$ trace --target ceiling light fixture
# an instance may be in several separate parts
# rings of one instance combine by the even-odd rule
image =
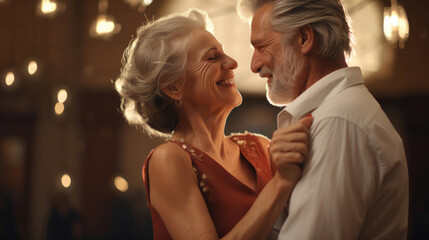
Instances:
[[[121,25],[115,22],[113,16],[107,15],[108,1],[106,0],[100,0],[98,6],[99,14],[96,19],[91,25],[89,33],[91,37],[108,38],[115,34],[119,33],[121,29]]]
[[[384,21],[383,28],[384,34],[387,40],[394,45],[398,44],[401,49],[405,48],[405,43],[408,38],[409,34],[409,24],[405,10],[402,6],[397,4],[397,0],[391,0],[391,7],[385,7],[384,12]]]
[[[132,7],[137,9],[138,12],[144,12],[149,5],[154,1],[152,0],[123,0],[127,3]]]
[[[41,0],[37,5],[36,11],[38,15],[45,16],[53,16],[58,12],[65,10],[66,6],[64,3],[58,3],[52,0]]]

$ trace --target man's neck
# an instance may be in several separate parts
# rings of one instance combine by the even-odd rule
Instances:
[[[310,68],[308,72],[309,73],[306,84],[305,89],[307,89],[313,85],[315,83],[327,75],[333,72],[342,68],[348,67],[344,56],[338,57],[337,59],[333,60],[328,60],[324,58],[317,56],[312,56],[309,61],[309,66]]]

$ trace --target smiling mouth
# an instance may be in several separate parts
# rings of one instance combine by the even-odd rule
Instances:
[[[269,73],[259,73],[259,76],[262,78],[267,78],[267,80],[268,80],[272,79],[273,75]]]
[[[229,78],[216,82],[217,85],[226,86],[230,85],[235,84],[234,81],[234,79],[232,78]]]

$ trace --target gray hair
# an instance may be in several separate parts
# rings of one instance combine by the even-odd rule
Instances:
[[[144,132],[151,136],[168,137],[174,130],[178,121],[178,117],[173,105],[173,100],[161,90],[170,88],[174,86],[183,86],[185,65],[187,61],[187,55],[189,36],[193,30],[205,28],[208,20],[207,13],[200,10],[193,9],[189,11],[181,14],[173,14],[148,23],[140,27],[137,31],[137,37],[133,39],[123,54],[121,74],[115,81],[115,87],[121,98],[121,109],[128,123],[142,128]]]
[[[332,60],[343,54],[350,55],[352,51],[353,36],[349,24],[350,18],[341,0],[240,0],[237,6],[238,13],[244,18],[248,18],[266,3],[273,3],[272,18],[272,26],[274,30],[283,34],[283,39],[285,43],[290,43],[295,35],[297,30],[301,27],[308,24],[312,27],[319,40],[319,48],[316,52],[323,57]]]

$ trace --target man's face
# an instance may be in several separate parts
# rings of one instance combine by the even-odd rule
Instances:
[[[269,3],[264,5],[255,12],[252,23],[251,30],[251,42],[254,48],[254,52],[251,63],[251,70],[263,77],[268,78],[267,83],[267,99],[272,105],[282,106],[294,100],[300,94],[300,90],[303,83],[303,78],[299,79],[299,76],[303,74],[305,63],[305,59],[299,50],[298,46],[289,45],[283,46],[282,41],[283,37],[282,34],[272,29],[271,24],[271,15],[273,4]]]

